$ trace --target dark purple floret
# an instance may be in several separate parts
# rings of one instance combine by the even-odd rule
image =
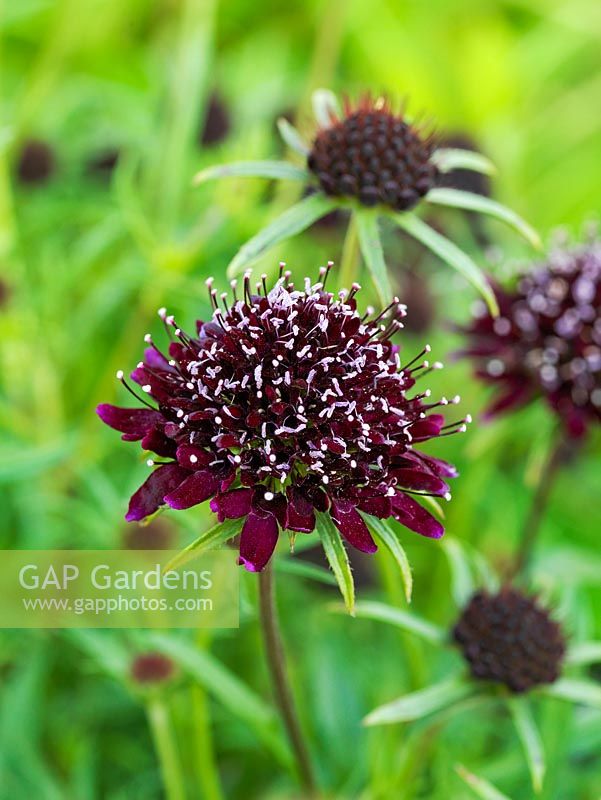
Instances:
[[[200,138],[201,144],[206,147],[221,143],[228,135],[231,127],[230,114],[224,101],[219,94],[213,93],[210,98],[208,104]]]
[[[323,191],[328,195],[353,197],[366,206],[385,204],[397,210],[408,210],[417,204],[436,183],[438,171],[431,159],[435,144],[433,136],[424,134],[405,120],[403,115],[394,114],[386,101],[364,97],[356,107],[346,102],[342,119],[333,117],[331,125],[318,131],[308,158],[308,167],[317,177]]]
[[[415,392],[416,380],[432,368],[423,358],[430,347],[405,364],[390,337],[400,329],[405,310],[396,300],[381,314],[360,315],[356,307],[357,286],[336,296],[325,290],[329,266],[320,272],[321,282],[313,285],[307,277],[303,289],[296,289],[285,272],[269,292],[264,278],[253,295],[247,274],[240,299],[233,281],[233,303],[223,294],[220,309],[216,290],[209,288],[214,308],[212,321],[198,323],[195,337],[184,333],[163,309],[159,313],[173,339],[165,357],[147,336],[148,349],[131,377],[157,405],[125,409],[106,404],[97,409],[104,422],[122,432],[125,441],[138,441],[161,458],[142,487],[132,496],[126,519],[137,522],[156,512],[164,504],[183,510],[208,500],[218,519],[245,518],[240,541],[240,561],[251,571],[262,571],[274,550],[280,530],[308,533],[315,529],[317,512],[328,512],[347,542],[366,553],[377,548],[359,511],[382,518],[393,517],[410,529],[429,537],[441,537],[444,528],[415,498],[422,494],[449,497],[448,479],[456,476],[454,467],[419,451],[420,442],[465,429],[465,419],[445,426],[443,416],[433,410],[454,401],[428,402],[429,391]]]
[[[560,418],[568,434],[573,437],[581,437],[590,425],[597,425],[601,419],[601,242],[596,240],[587,244],[553,251],[545,264],[538,266],[520,278],[515,289],[507,290],[497,286],[495,290],[500,309],[500,316],[494,320],[484,308],[465,331],[469,343],[463,353],[475,359],[477,377],[498,387],[498,395],[486,414],[492,416],[521,406],[542,395]]]
[[[171,679],[175,673],[175,666],[172,660],[167,656],[159,652],[149,652],[138,655],[134,660],[131,666],[131,677],[136,683],[144,685],[162,683]]]
[[[25,142],[22,147],[18,160],[17,167],[17,175],[21,183],[28,184],[40,184],[46,182],[54,173],[56,166],[54,153],[50,145],[40,140],[31,139]]]
[[[552,683],[559,677],[565,652],[565,640],[560,627],[535,600],[510,587],[506,587],[492,595],[482,591],[476,593],[463,611],[453,630],[453,637],[460,647],[474,678],[505,684],[513,693],[522,693],[542,684]]]

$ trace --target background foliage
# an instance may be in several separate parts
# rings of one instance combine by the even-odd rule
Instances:
[[[125,400],[114,370],[132,368],[141,356],[143,333],[157,328],[156,308],[166,304],[187,325],[208,312],[204,279],[224,279],[224,268],[241,243],[295,198],[296,187],[256,180],[190,185],[193,173],[213,162],[283,155],[274,125],[277,115],[291,113],[310,136],[309,92],[320,85],[355,96],[366,88],[408,98],[410,111],[434,119],[442,133],[467,133],[500,168],[492,192],[548,235],[559,224],[576,231],[600,209],[601,6],[593,0],[403,0],[337,0],[294,3],[194,0],[5,0],[2,10],[0,168],[0,487],[0,540],[4,548],[96,548],[124,546],[128,542],[123,513],[146,468],[137,448],[126,447],[92,413],[97,402]],[[137,652],[160,648],[181,663],[179,677],[161,697],[174,729],[190,798],[295,797],[286,744],[274,716],[256,619],[255,578],[244,573],[240,631],[216,632],[196,643],[180,633],[5,631],[0,635],[0,797],[4,800],[27,798],[158,798],[164,796],[146,717],[152,705],[129,681],[129,664]],[[459,761],[516,799],[531,797],[526,764],[508,720],[494,709],[467,711],[446,721],[367,730],[359,722],[372,707],[444,675],[460,661],[379,623],[331,613],[336,591],[321,571],[316,580],[294,573],[283,546],[279,569],[279,594],[296,689],[322,783],[333,798],[450,798],[473,796],[454,770]],[[553,427],[540,404],[503,421],[436,443],[435,453],[456,462],[462,473],[446,512],[448,535],[502,567],[512,552]],[[599,529],[599,433],[562,473],[553,496],[537,555],[535,581],[577,640],[601,635]],[[535,707],[550,761],[543,798],[591,800],[600,796],[601,713],[546,700]],[[445,323],[465,319],[475,294],[460,280],[391,233],[394,278],[400,288],[408,266],[426,277],[436,311],[431,332],[403,337],[405,352],[418,352],[427,336],[436,357],[446,360],[456,344]],[[403,537],[415,568],[415,610],[440,624],[453,622],[449,568],[442,547],[405,531]],[[437,219],[482,263],[501,276],[529,253],[519,238],[493,222],[485,223],[489,248],[478,247],[465,218],[451,212]],[[271,272],[281,257],[302,274],[340,257],[343,229],[319,229],[295,238],[257,267]],[[383,552],[354,563],[361,597],[405,605],[398,577]],[[138,541],[165,540],[182,546],[212,524],[206,508],[168,515],[138,533]],[[55,153],[56,171],[43,185],[24,185],[15,174],[23,143],[32,137],[49,143]],[[433,392],[462,394],[461,412],[482,410],[487,392],[471,380],[467,365],[450,362],[434,381]],[[200,143],[210,97],[217,91],[232,123],[226,140],[209,147]],[[94,168],[97,159],[118,151],[114,170]]]

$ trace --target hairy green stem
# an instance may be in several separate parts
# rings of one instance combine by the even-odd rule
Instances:
[[[308,749],[300,725],[286,668],[284,649],[278,622],[274,586],[274,576],[272,567],[270,563],[259,575],[259,602],[260,616],[268,666],[273,686],[276,702],[294,754],[300,780],[307,797],[316,797],[316,785]]]

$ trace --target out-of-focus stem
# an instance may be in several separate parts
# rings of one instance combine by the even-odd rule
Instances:
[[[568,451],[568,445],[565,439],[560,436],[554,445],[544,466],[541,471],[529,511],[523,526],[512,575],[516,576],[527,571],[552,489],[560,467]]]
[[[274,579],[272,567],[270,563],[259,575],[259,602],[260,616],[268,666],[274,690],[276,702],[289,738],[297,766],[299,777],[307,798],[316,797],[316,785],[308,749],[300,725],[287,672],[284,649],[278,622],[274,588]]]
[[[340,268],[340,272],[338,284],[341,288],[350,289],[352,284],[355,280],[359,250],[357,227],[355,219],[351,214],[343,246]]]
[[[157,694],[150,697],[146,703],[146,709],[149,722],[161,771],[165,793],[167,800],[185,800],[185,790],[178,752],[167,708],[162,697]]]

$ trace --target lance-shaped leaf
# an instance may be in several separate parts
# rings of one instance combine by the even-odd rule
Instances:
[[[401,572],[406,600],[410,604],[412,595],[413,583],[411,568],[406,552],[400,543],[399,538],[387,522],[371,515],[362,515],[371,532],[389,551],[395,560]]]
[[[460,608],[464,608],[475,591],[470,566],[467,555],[461,543],[454,539],[445,537],[441,543],[444,552],[447,557],[451,574],[451,592],[456,605]]]
[[[471,695],[475,694],[477,690],[473,683],[462,678],[455,677],[432,686],[403,696],[374,710],[363,719],[363,724],[368,726],[390,724],[415,720],[446,709]]]
[[[287,120],[283,116],[277,120],[278,130],[283,140],[291,149],[305,157],[309,154],[310,150],[309,146],[302,137],[298,130]]]
[[[363,258],[371,274],[379,298],[384,308],[388,306],[392,299],[393,295],[388,276],[378,225],[377,214],[372,211],[357,211],[355,215],[360,250]]]
[[[503,794],[487,781],[480,777],[475,775],[469,771],[461,764],[456,764],[455,770],[461,779],[471,788],[475,795],[483,800],[511,800],[507,795]]]
[[[307,170],[285,161],[278,161],[263,160],[259,161],[244,161],[212,166],[202,170],[193,177],[193,184],[198,185],[207,181],[228,177],[250,177],[287,180],[296,180],[305,181],[310,177]]]
[[[175,570],[198,557],[204,552],[219,546],[240,533],[244,520],[242,519],[227,519],[205,532],[179,553],[162,569],[164,573]]]
[[[229,277],[234,277],[263,255],[276,244],[308,228],[312,223],[334,210],[337,206],[336,201],[319,192],[302,200],[288,209],[242,246],[228,267],[227,273]]]
[[[484,274],[472,259],[463,251],[447,238],[440,234],[413,213],[404,213],[391,215],[396,224],[406,232],[420,242],[450,266],[455,269],[481,293],[493,315],[498,316],[498,305],[494,294]]]
[[[329,514],[320,512],[317,519],[317,530],[323,546],[326,557],[335,577],[343,597],[347,610],[352,616],[355,612],[354,597],[354,582],[348,556],[340,535]]]
[[[555,682],[546,686],[540,688],[539,692],[548,696],[556,698],[586,705],[601,710],[601,685],[597,684],[590,680],[573,678],[561,678]]]
[[[177,663],[184,672],[197,681],[209,693],[234,715],[241,719],[264,741],[281,763],[285,765],[290,763],[289,752],[278,731],[278,724],[273,709],[259,696],[208,652],[187,639],[172,634],[158,633],[147,634],[144,640],[148,646],[165,653]]]
[[[380,602],[372,601],[361,601],[356,604],[355,611],[357,617],[385,622],[391,624],[420,637],[426,641],[435,644],[444,644],[447,639],[447,632],[440,627],[414,614]]]
[[[279,558],[275,560],[275,568],[277,572],[286,573],[318,582],[323,584],[337,586],[337,581],[333,574],[328,571],[325,567],[320,567],[296,558]]]
[[[507,700],[515,726],[523,746],[534,790],[537,794],[541,791],[546,769],[544,753],[541,738],[531,712],[527,699],[514,697]]]
[[[566,662],[573,665],[585,665],[593,663],[601,663],[601,641],[586,641],[574,644],[569,648],[566,657]]]
[[[314,115],[318,123],[322,127],[329,127],[332,123],[332,118],[340,115],[340,109],[337,97],[334,93],[326,89],[318,89],[312,93],[312,103]]]
[[[494,175],[497,171],[493,163],[486,157],[480,153],[468,150],[452,148],[440,148],[435,151],[429,160],[436,165],[440,172],[446,173],[458,169],[464,169],[473,171],[488,175]]]
[[[522,235],[536,248],[541,250],[542,244],[539,234],[525,221],[516,213],[502,204],[478,194],[472,193],[450,188],[436,188],[427,193],[426,199],[429,203],[471,211],[487,215],[504,222]]]

